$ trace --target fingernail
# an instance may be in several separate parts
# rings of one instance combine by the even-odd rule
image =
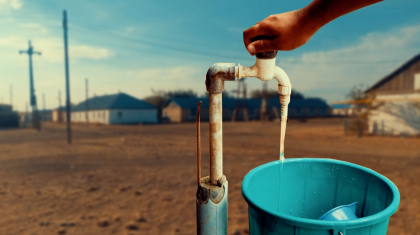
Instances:
[[[249,53],[252,55],[254,55],[256,51],[255,52],[255,47],[253,45],[249,45],[248,48]]]

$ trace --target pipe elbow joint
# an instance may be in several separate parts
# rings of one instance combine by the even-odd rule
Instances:
[[[233,63],[216,63],[211,66],[208,70],[206,76],[206,80],[205,82],[207,91],[212,94],[219,93],[223,92],[224,88],[224,81],[231,81],[235,80],[235,64]]]

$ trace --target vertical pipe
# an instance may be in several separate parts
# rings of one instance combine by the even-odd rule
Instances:
[[[223,151],[222,136],[222,93],[209,93],[209,123],[210,133],[209,131],[210,136],[209,141],[210,139],[210,180],[213,185],[217,185],[217,181],[222,178],[223,174],[223,162],[222,155]]]
[[[197,108],[196,122],[197,128],[197,183],[200,184],[201,176],[201,142],[200,123],[200,112],[202,101],[199,101]]]

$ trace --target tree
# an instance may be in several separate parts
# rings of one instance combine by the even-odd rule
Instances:
[[[384,103],[373,104],[372,100],[374,100],[375,96],[374,92],[367,93],[363,90],[366,90],[366,86],[362,85],[354,86],[351,90],[347,95],[347,99],[348,98],[354,101],[353,106],[353,110],[357,118],[357,119],[350,123],[349,129],[356,131],[358,137],[360,138],[363,134],[364,130],[366,130],[368,125],[369,116],[371,113],[371,111],[377,108]]]

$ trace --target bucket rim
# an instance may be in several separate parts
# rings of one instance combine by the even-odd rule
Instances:
[[[385,183],[386,183],[391,190],[393,195],[393,199],[389,206],[380,212],[370,216],[359,218],[357,220],[339,221],[327,221],[297,217],[275,211],[276,210],[267,210],[252,202],[249,197],[250,193],[250,189],[248,187],[250,179],[258,172],[274,165],[280,164],[279,160],[274,161],[258,166],[247,173],[242,182],[242,195],[246,202],[253,208],[268,214],[288,224],[302,227],[323,229],[340,228],[347,228],[345,229],[356,228],[372,225],[388,219],[397,211],[400,200],[400,194],[395,184],[386,177],[369,168],[352,163],[344,161],[326,158],[295,158],[291,159],[287,159],[283,162],[325,162],[343,165],[355,168],[366,172],[380,179]]]

